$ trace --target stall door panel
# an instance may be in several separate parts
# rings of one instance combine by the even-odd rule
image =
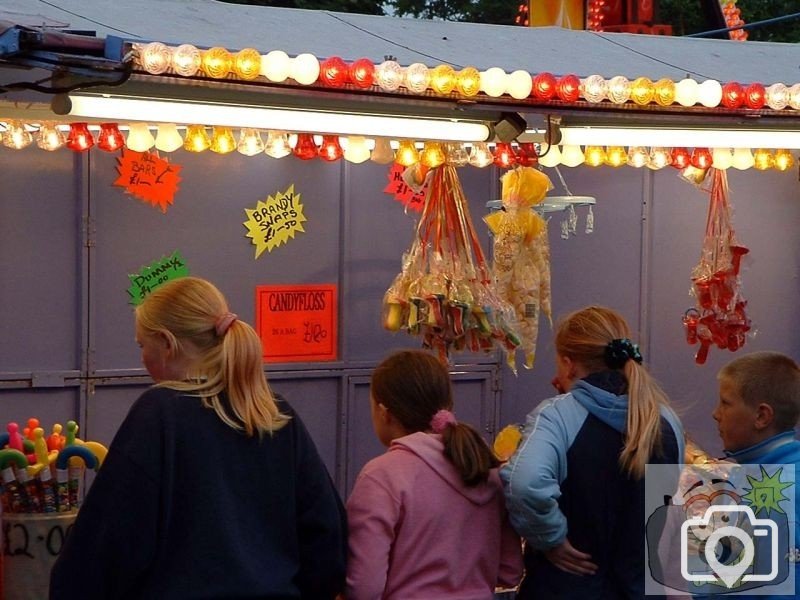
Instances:
[[[93,213],[97,226],[93,275],[93,307],[95,372],[139,369],[138,350],[133,342],[132,308],[126,290],[130,284],[128,277],[154,261],[179,250],[191,274],[207,278],[218,286],[229,299],[231,310],[253,325],[255,319],[255,286],[266,284],[339,283],[339,242],[340,164],[308,163],[289,157],[279,161],[266,156],[246,157],[237,153],[219,156],[211,152],[192,154],[181,150],[164,156],[182,168],[180,186],[173,203],[165,212],[128,194],[112,184],[117,175],[115,155],[95,154],[91,173]],[[255,258],[256,247],[247,236],[245,209],[254,209],[258,203],[293,186],[305,208],[304,232],[298,232],[293,239]]]
[[[338,480],[337,474],[339,438],[342,423],[340,390],[341,377],[333,376],[320,378],[314,377],[304,377],[296,373],[283,378],[270,378],[270,385],[275,392],[281,394],[300,417],[308,430],[332,478]]]
[[[0,292],[0,375],[3,379],[14,378],[13,372],[29,378],[31,372],[54,372],[75,371],[80,368],[81,294],[81,216],[82,198],[81,157],[70,151],[44,152],[34,144],[19,151],[0,146],[0,168],[5,176],[0,187]]]
[[[355,376],[349,378],[347,444],[347,482],[346,493],[349,494],[362,467],[370,460],[386,451],[375,435],[371,419],[369,381],[369,376]],[[489,441],[493,438],[496,427],[494,420],[494,404],[491,383],[492,376],[491,371],[460,371],[452,374],[454,398],[454,412],[458,420],[471,424]]]

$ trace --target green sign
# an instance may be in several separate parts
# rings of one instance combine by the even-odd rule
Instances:
[[[136,274],[128,274],[131,285],[127,290],[133,305],[139,305],[149,293],[166,282],[189,275],[189,271],[184,260],[179,251],[176,250],[171,256],[162,258],[144,267]]]

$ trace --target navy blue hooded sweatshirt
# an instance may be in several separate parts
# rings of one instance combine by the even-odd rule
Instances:
[[[517,452],[501,470],[511,522],[519,534],[526,539],[526,574],[518,595],[519,600],[575,599],[612,600],[644,597],[645,533],[644,479],[635,480],[620,468],[619,458],[624,445],[627,414],[627,384],[620,372],[604,371],[578,381],[569,393],[543,402],[528,416],[523,439]],[[681,464],[683,455],[683,430],[673,412],[664,406],[661,419],[661,443],[650,458],[649,463]],[[542,552],[563,542],[566,537],[577,550],[590,554],[599,571],[594,576],[580,576],[567,573],[552,565]]]

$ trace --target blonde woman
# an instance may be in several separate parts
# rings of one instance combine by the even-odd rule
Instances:
[[[118,431],[51,575],[51,598],[287,598],[334,598],[344,587],[346,551],[346,522],[344,509],[306,428],[286,403],[273,395],[263,374],[261,341],[253,329],[230,311],[222,294],[206,280],[185,277],[157,288],[136,310],[136,336],[145,366],[157,384],[138,398]]]
[[[507,505],[514,528],[526,539],[526,575],[517,598],[545,600],[550,598],[608,600],[644,597],[645,547],[644,476],[646,463],[681,464],[683,455],[683,430],[665,395],[642,365],[642,357],[623,316],[608,308],[593,306],[569,314],[558,326],[555,340],[557,371],[555,386],[564,393],[541,403],[528,417],[523,439],[516,453],[501,470]]]

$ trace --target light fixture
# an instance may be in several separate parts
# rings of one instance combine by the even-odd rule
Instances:
[[[185,124],[201,123],[208,126],[306,131],[329,134],[428,139],[447,141],[473,142],[489,140],[493,133],[492,127],[484,121],[454,117],[401,116],[316,110],[274,108],[252,105],[234,105],[221,102],[197,102],[122,96],[72,94],[68,97],[61,94],[53,100],[52,107],[55,114],[118,121],[155,121]],[[501,119],[501,125],[507,120]]]
[[[761,129],[711,129],[640,127],[573,126],[561,124],[562,141],[563,145],[600,145],[609,144],[631,146],[690,147],[725,148],[773,148],[800,149],[800,131]]]

